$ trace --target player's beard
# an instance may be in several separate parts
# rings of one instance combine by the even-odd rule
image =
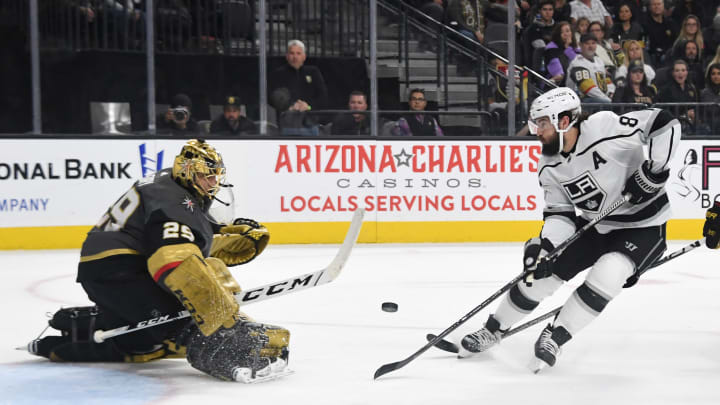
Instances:
[[[542,145],[541,153],[546,156],[553,156],[559,153],[560,145],[559,138],[560,134],[556,134],[556,135],[552,140],[547,143],[543,144]]]

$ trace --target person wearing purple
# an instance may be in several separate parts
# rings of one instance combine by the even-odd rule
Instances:
[[[578,52],[570,24],[566,22],[560,22],[555,25],[552,36],[552,41],[545,47],[544,60],[548,76],[552,80],[556,83],[563,83],[565,79],[565,75],[570,62],[576,58]]]

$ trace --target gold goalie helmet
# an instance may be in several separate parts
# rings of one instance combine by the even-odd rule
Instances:
[[[224,164],[221,155],[210,145],[203,140],[199,139],[194,139],[188,141],[183,147],[179,155],[175,158],[172,171],[173,178],[186,188],[195,190],[203,197],[213,198],[224,182],[226,173]]]

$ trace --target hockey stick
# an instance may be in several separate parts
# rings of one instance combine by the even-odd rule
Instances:
[[[343,243],[330,264],[324,268],[317,271],[290,278],[244,291],[234,296],[240,306],[258,302],[329,283],[336,279],[342,270],[357,240],[362,225],[365,209],[359,208],[355,212]],[[132,332],[185,318],[190,316],[189,312],[185,310],[174,314],[168,314],[129,325],[105,331],[101,330],[94,331],[93,338],[96,343],[100,343],[107,339]]]
[[[374,379],[403,367],[412,361],[437,343],[472,317],[510,289],[516,284],[533,272],[530,271],[524,271],[506,284],[480,304],[473,309],[409,357],[401,361],[385,364],[378,368],[374,375]],[[552,260],[558,256],[572,243],[578,239],[586,232],[629,200],[630,195],[626,194],[620,199],[616,201],[604,210],[596,217],[582,227],[567,239],[561,243],[546,256],[544,260]]]
[[[640,271],[640,276],[641,275],[650,270],[689,252],[700,246],[704,243],[704,237],[703,239],[697,240],[659,259],[649,266]],[[502,340],[544,321],[558,314],[562,308],[562,306],[560,306],[548,312],[507,331],[502,336]],[[452,353],[459,353],[459,349],[456,344],[442,338],[436,345],[437,348]],[[428,341],[434,339],[435,335],[429,333],[426,337]]]

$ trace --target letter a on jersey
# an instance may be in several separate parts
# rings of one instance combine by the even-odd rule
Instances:
[[[593,160],[595,168],[595,170],[599,169],[600,165],[603,164],[607,163],[607,161],[602,157],[601,157],[597,151],[593,151]]]

